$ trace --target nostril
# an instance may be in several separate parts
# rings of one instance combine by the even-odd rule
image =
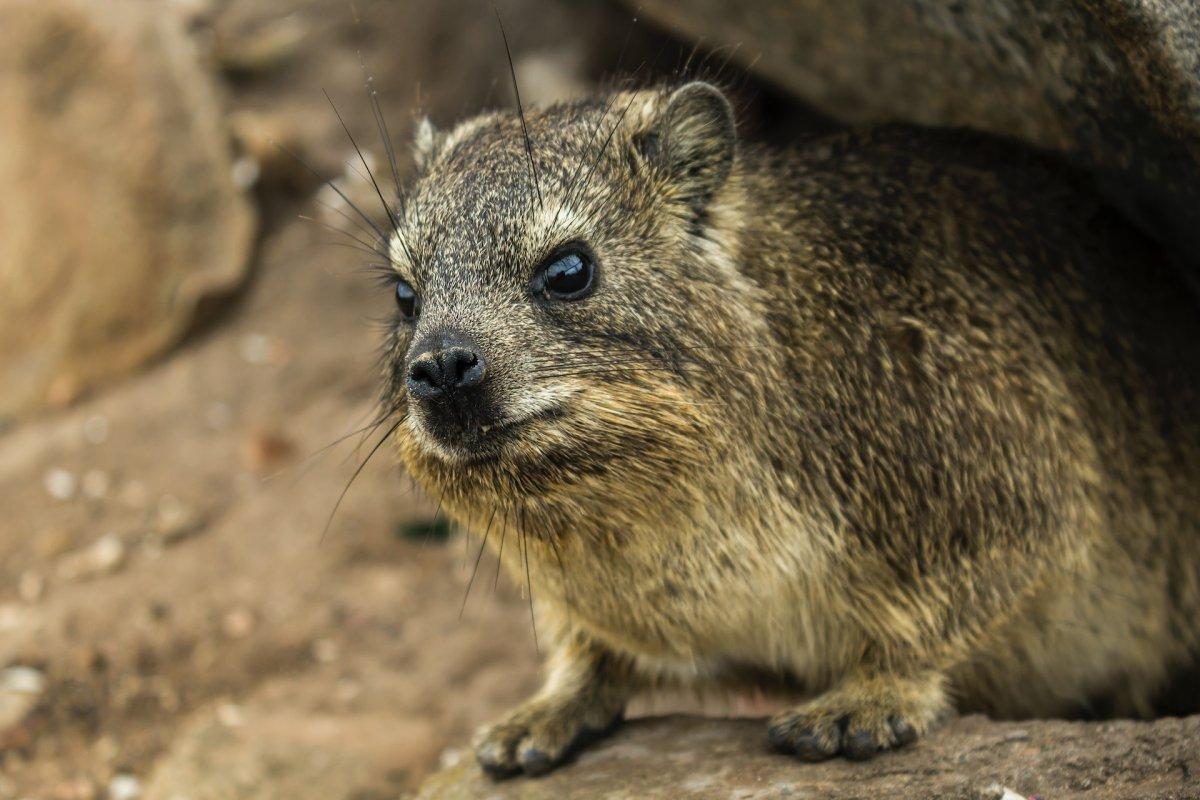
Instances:
[[[475,350],[461,347],[454,347],[443,351],[441,355],[441,363],[442,371],[446,378],[447,388],[462,389],[476,385],[482,380],[484,369],[483,361],[479,353]]]
[[[413,361],[409,369],[408,382],[410,391],[422,396],[436,394],[443,390],[443,375],[437,359],[431,354],[425,354]]]

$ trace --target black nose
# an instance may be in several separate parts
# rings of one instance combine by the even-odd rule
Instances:
[[[411,395],[424,398],[450,394],[468,389],[482,382],[486,367],[482,354],[472,345],[454,344],[448,346],[428,349],[411,360],[407,380],[408,390]]]

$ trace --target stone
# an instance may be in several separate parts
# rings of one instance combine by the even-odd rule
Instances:
[[[87,579],[116,572],[126,563],[127,551],[124,542],[114,534],[110,533],[101,537],[90,545],[80,550],[69,553],[60,560],[57,570],[58,578],[69,581]]]
[[[847,122],[905,121],[935,126],[963,126],[1011,137],[1063,154],[1097,176],[1113,201],[1190,263],[1190,274],[1200,288],[1200,136],[1200,4],[1173,0],[1085,0],[1057,3],[1002,0],[629,0],[628,5],[668,28],[711,49],[714,69],[726,58],[745,65],[823,111]]]
[[[0,672],[0,752],[11,747],[19,747],[28,744],[30,733],[25,723],[40,701],[45,689],[45,679],[41,672],[30,667],[14,666]]]
[[[184,29],[181,14],[138,0],[10,0],[0,4],[0,181],[9,200],[0,204],[0,387],[0,417],[23,414],[37,408],[68,403],[88,389],[138,367],[176,343],[193,324],[201,304],[232,292],[245,277],[256,228],[255,211],[231,178],[230,144],[216,87]]]
[[[142,795],[141,782],[133,775],[121,774],[113,777],[108,786],[107,795],[108,800],[138,800]]]
[[[990,800],[1015,797],[1163,800],[1200,797],[1200,716],[1151,722],[1123,721],[1095,723],[1057,721],[993,722],[976,715],[952,720],[911,747],[861,763],[838,759],[814,765],[769,752],[763,720],[673,716],[630,721],[613,736],[584,750],[573,762],[543,777],[496,781],[484,775],[470,756],[426,780],[417,800],[573,800],[585,798],[636,797],[645,800],[682,800],[686,798],[793,799],[921,798],[925,800]]]

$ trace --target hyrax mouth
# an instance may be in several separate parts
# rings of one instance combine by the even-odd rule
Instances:
[[[566,410],[556,406],[525,415],[505,417],[489,422],[470,421],[460,418],[449,424],[443,419],[427,420],[423,426],[436,444],[438,450],[450,460],[471,463],[480,463],[499,460],[507,448],[518,445],[524,440],[536,447],[537,442],[527,438],[532,434],[531,429],[539,424],[561,419],[566,416]]]

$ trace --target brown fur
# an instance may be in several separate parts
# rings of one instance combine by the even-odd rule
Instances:
[[[627,93],[528,114],[536,184],[515,115],[485,115],[445,135],[423,126],[419,140],[421,175],[408,194],[392,249],[395,270],[424,298],[419,320],[392,328],[385,400],[400,421],[396,436],[404,463],[456,519],[492,544],[522,582],[528,572],[538,605],[539,631],[552,647],[545,689],[478,738],[478,756],[489,771],[537,773],[559,763],[585,735],[609,728],[634,692],[660,685],[734,685],[767,677],[801,686],[813,698],[771,721],[771,742],[804,758],[861,757],[910,741],[954,708],[1009,717],[1097,713],[1149,715],[1174,674],[1194,663],[1200,636],[1200,314],[1157,250],[1055,164],[1006,144],[963,134],[896,128],[834,136],[785,155],[736,146],[729,106],[714,88],[692,83],[675,91]],[[466,332],[484,345],[487,403],[503,421],[529,420],[497,445],[480,429],[458,445],[432,437],[428,412],[405,395],[403,376],[414,345],[449,331]],[[553,304],[528,294],[531,271],[549,251],[568,240],[586,241],[598,256],[598,288],[585,301]]]

